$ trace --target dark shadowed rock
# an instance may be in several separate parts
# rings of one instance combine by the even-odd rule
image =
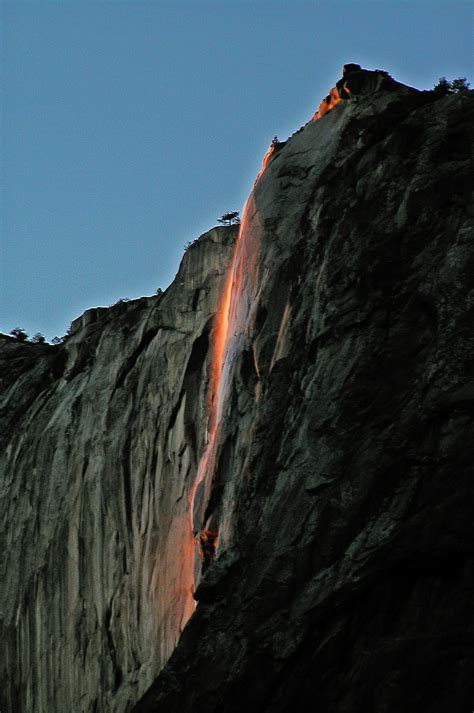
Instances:
[[[166,668],[133,712],[152,713],[291,713],[296,710],[347,713],[376,713],[468,711],[472,705],[474,663],[473,608],[473,455],[473,279],[472,160],[474,96],[470,93],[433,102],[433,94],[406,88],[383,76],[374,83],[370,72],[349,72],[347,85],[362,91],[292,138],[268,164],[253,192],[253,214],[245,229],[257,235],[260,245],[258,290],[245,345],[233,372],[210,509],[219,517],[225,550],[204,576],[196,594],[199,604]],[[258,371],[247,366],[249,350],[255,353]]]
[[[196,509],[204,564],[193,606],[189,564],[194,558],[190,510],[199,458],[205,442],[210,327],[236,231],[216,228],[189,249],[174,284],[160,297],[146,298],[84,317],[63,346],[0,344],[15,361],[14,375],[7,377],[1,406],[2,532],[6,534],[1,576],[3,643],[1,709],[9,713],[103,713],[291,713],[298,710],[325,713],[463,713],[472,709],[474,670],[473,574],[474,238],[472,199],[473,92],[443,97],[402,86],[383,73],[348,65],[339,88],[347,95],[271,153],[248,201],[239,240],[245,259],[235,291],[243,303],[236,311],[215,459]]]

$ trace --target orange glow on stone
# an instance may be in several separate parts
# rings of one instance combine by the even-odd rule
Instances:
[[[276,148],[275,144],[272,143],[265,154],[262,160],[262,165],[260,170],[256,177],[255,182],[256,183],[264,172],[265,171]]]
[[[328,112],[334,108],[341,100],[338,89],[336,87],[332,87],[328,95],[323,99],[318,108],[318,109],[310,121],[316,121],[320,119]]]
[[[189,538],[186,542],[186,567],[193,576],[193,592],[199,583],[203,567],[208,566],[217,555],[217,530],[204,521],[206,506],[210,495],[217,454],[221,422],[235,358],[242,350],[248,338],[245,326],[251,321],[257,292],[258,272],[259,237],[260,225],[253,195],[252,193],[243,210],[242,220],[227,274],[221,292],[211,334],[211,343],[207,400],[207,428],[206,441],[199,463],[195,480],[190,489],[188,503],[190,515]],[[333,87],[322,102],[310,121],[317,121],[342,101],[337,87]],[[287,304],[283,315],[276,347],[271,366],[283,355],[285,347],[284,338],[290,311]],[[281,144],[274,140],[264,155],[261,168],[255,180],[255,184],[261,178]],[[252,354],[256,376],[261,378],[254,344],[252,344]],[[255,396],[257,403],[260,395],[260,381],[256,386]],[[187,606],[186,617],[192,613]]]
[[[205,522],[207,505],[210,496],[222,426],[225,422],[223,416],[236,356],[250,346],[256,375],[255,402],[259,401],[261,382],[255,342],[249,340],[249,326],[255,317],[255,306],[258,300],[258,285],[265,284],[266,276],[259,273],[259,251],[261,227],[253,193],[244,208],[240,227],[226,277],[223,281],[211,333],[209,376],[206,400],[207,415],[206,436],[195,479],[188,491],[187,510],[180,519],[172,523],[168,535],[168,546],[164,566],[172,568],[174,559],[179,556],[180,568],[172,584],[173,597],[179,602],[185,601],[180,626],[181,631],[197,606],[193,596],[199,583],[202,573],[218,556],[218,544],[225,548],[228,535],[225,520],[219,523],[219,533],[213,516]],[[291,309],[286,304],[282,317],[275,350],[271,360],[270,370],[286,353],[286,335]],[[350,96],[349,90],[344,84],[340,90],[334,86],[320,105],[310,121],[317,121],[341,102],[340,92]],[[255,183],[261,178],[282,144],[274,140],[264,155],[261,168],[256,178]]]
[[[231,268],[228,273],[219,303],[218,309],[214,319],[214,324],[211,337],[212,341],[212,346],[210,368],[209,400],[210,411],[208,416],[209,420],[210,440],[214,437],[217,425],[217,410],[218,405],[217,401],[222,368],[227,340],[229,325],[229,315],[233,283],[233,267],[237,245],[240,235],[241,229],[240,229],[231,262]]]
[[[218,533],[217,529],[207,529],[202,532],[199,539],[199,553],[203,566],[208,566],[216,557],[218,542]]]
[[[194,481],[189,486],[183,508],[169,524],[166,533],[166,549],[154,576],[159,577],[161,572],[170,573],[167,582],[167,618],[174,621],[171,627],[164,621],[162,638],[170,649],[169,643],[176,634],[176,627],[181,632],[197,606],[194,596],[204,571],[219,557],[219,546],[223,551],[232,539],[231,523],[224,512],[207,512],[221,439],[226,436],[226,424],[225,411],[238,357],[245,349],[252,359],[256,377],[255,390],[255,403],[258,407],[262,386],[256,341],[253,337],[252,325],[256,323],[259,292],[264,289],[269,275],[259,258],[262,226],[255,200],[252,192],[242,212],[242,220],[228,269],[223,279],[211,332],[207,392],[205,397],[206,419],[206,433]],[[310,121],[318,121],[351,94],[346,84],[346,76],[357,69],[359,65],[345,65],[342,78],[323,100]],[[269,366],[270,371],[288,352],[288,332],[291,321],[291,306],[286,304],[282,313],[276,342]],[[286,142],[279,142],[275,137],[265,154],[255,184],[259,181]]]
[[[214,533],[214,528],[203,522],[206,507],[210,494],[217,453],[221,423],[234,362],[237,354],[242,350],[246,337],[246,326],[252,312],[258,272],[259,234],[259,220],[252,195],[244,207],[241,224],[226,278],[224,282],[217,309],[211,334],[211,347],[207,404],[208,411],[207,418],[207,440],[198,467],[196,478],[190,492],[189,505],[191,516],[191,530],[194,540],[194,585],[198,585],[201,574],[198,566],[200,562],[204,565],[203,554],[203,537],[210,538],[205,533]],[[273,145],[265,155],[262,167],[257,179],[261,176],[268,164],[274,149]],[[216,530],[213,558],[206,560],[207,567],[217,555],[217,532]],[[256,372],[258,368],[255,360]]]

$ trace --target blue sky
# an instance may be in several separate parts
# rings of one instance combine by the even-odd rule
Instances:
[[[473,76],[473,11],[471,2],[395,2],[385,1],[321,2],[177,1],[173,2],[50,0],[31,1],[2,2],[1,70],[2,92],[0,332],[20,326],[31,334],[40,331],[48,337],[64,334],[72,320],[89,307],[154,293],[157,287],[165,288],[175,276],[185,243],[212,227],[223,212],[242,208],[269,142],[276,133],[282,140],[307,121],[331,85],[339,78],[342,63],[351,62],[387,70],[398,80],[421,89],[432,87],[439,77]]]

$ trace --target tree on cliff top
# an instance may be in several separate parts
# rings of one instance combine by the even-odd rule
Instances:
[[[20,342],[24,342],[28,340],[28,334],[21,328],[18,327],[11,330],[10,334],[14,337]]]
[[[38,344],[45,344],[46,342],[45,336],[38,332],[38,333],[35,334],[31,339],[32,342]]]
[[[232,211],[234,212],[229,212],[222,215],[222,217],[217,221],[220,223],[224,225],[240,224],[239,212],[237,211]]]
[[[447,81],[446,77],[441,77],[438,82],[434,87],[434,91],[441,95],[464,92],[464,91],[468,91],[470,87],[470,83],[468,82],[466,77],[460,77],[451,81]]]
[[[467,91],[470,89],[470,84],[465,77],[460,77],[451,81],[451,89],[452,93],[457,93]]]

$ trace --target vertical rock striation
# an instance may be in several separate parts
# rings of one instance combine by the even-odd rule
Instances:
[[[2,645],[0,707],[4,713],[50,713],[70,710],[79,713],[125,712],[150,684],[173,649],[181,631],[194,609],[192,568],[193,546],[189,515],[189,491],[204,438],[209,333],[222,280],[235,240],[235,228],[215,228],[195,242],[185,255],[175,281],[163,295],[119,304],[110,309],[90,310],[72,325],[72,335],[59,347],[19,343],[4,336],[0,344],[0,363],[2,383],[1,430],[2,571],[1,580]]]

